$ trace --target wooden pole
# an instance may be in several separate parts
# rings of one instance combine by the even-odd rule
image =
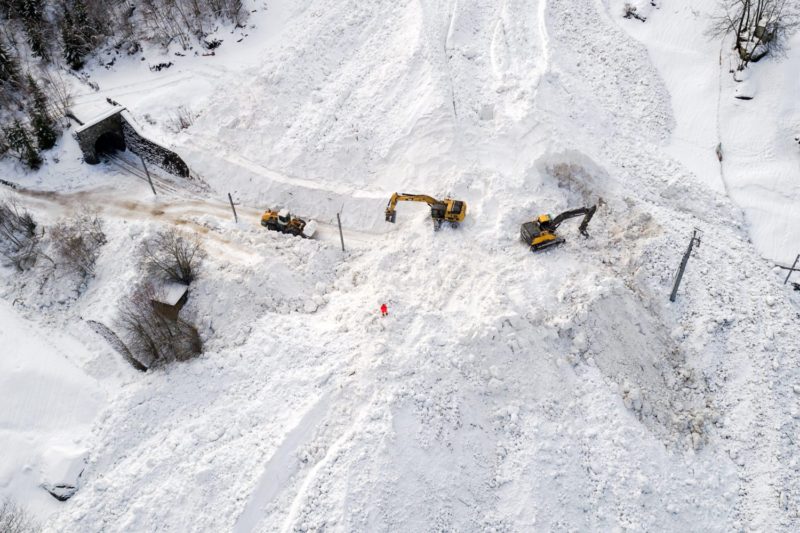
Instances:
[[[345,247],[343,238],[342,225],[341,227],[340,213],[337,213],[337,219],[340,236],[342,251],[345,252]]]
[[[800,254],[798,254],[792,266],[789,270],[785,279],[784,284],[784,285],[788,282],[791,275],[794,270],[795,272],[795,267],[800,259]]]
[[[238,222],[238,216],[235,209],[235,205],[232,199],[232,197],[230,193],[228,193],[229,201],[234,215],[235,221],[237,224]]]
[[[699,247],[700,239],[696,236],[697,230],[695,229],[686,252],[683,257],[675,281],[671,294],[669,298],[671,302],[675,301],[677,292],[694,245],[695,245],[695,241]]]
[[[158,195],[157,194],[152,181],[151,176],[147,167],[144,159],[140,154],[140,158],[147,176],[149,184],[150,184],[152,191],[154,195]]]

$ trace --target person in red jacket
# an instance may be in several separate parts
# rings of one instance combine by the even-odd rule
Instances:
[[[384,317],[388,315],[388,308],[386,304],[387,303],[383,303],[380,308],[383,317]]]

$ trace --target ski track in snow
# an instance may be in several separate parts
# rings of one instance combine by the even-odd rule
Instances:
[[[114,225],[94,283],[67,305],[23,280],[10,284],[3,294],[30,298],[21,311],[32,316],[44,307],[55,322],[114,318],[114,303],[141,275],[130,270],[136,244],[158,224],[178,224],[202,234],[209,254],[186,309],[207,341],[202,358],[146,375],[128,377],[92,429],[90,453],[78,495],[49,515],[48,529],[56,531],[324,531],[739,530],[796,531],[800,498],[796,461],[798,339],[791,333],[799,299],[784,290],[747,240],[743,216],[668,148],[681,119],[645,46],[628,35],[617,0],[391,1],[374,2],[311,0],[276,4],[285,23],[231,84],[224,66],[203,69],[204,83],[216,84],[195,124],[175,142],[211,188],[208,192],[163,178],[175,190],[151,199],[146,185],[101,166],[91,180],[125,179],[123,190],[91,186],[77,192],[41,192],[47,184],[30,177],[19,194],[34,211],[49,219],[93,205]],[[568,221],[562,228],[568,242],[554,251],[533,255],[517,241],[519,222],[539,212],[556,211],[603,199],[585,241]],[[460,229],[432,232],[424,204],[401,204],[396,227],[383,223],[383,208],[391,190],[461,197],[469,202],[469,216]],[[325,222],[315,242],[253,228],[264,206],[286,205]],[[125,83],[79,97],[86,101],[182,87],[194,70],[154,80]],[[675,267],[694,225],[706,230],[674,305],[666,302]],[[332,218],[342,207],[348,253],[340,254]],[[223,195],[230,191],[244,203],[236,226]],[[82,180],[84,169],[64,164],[70,185]],[[376,313],[381,302],[389,304],[389,318]]]

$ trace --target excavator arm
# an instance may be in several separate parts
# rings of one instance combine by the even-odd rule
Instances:
[[[394,223],[396,220],[396,204],[400,201],[405,201],[424,202],[431,206],[441,202],[430,196],[401,193],[394,193],[391,197],[386,209],[385,216],[386,214],[386,221]]]
[[[584,218],[579,227],[580,233],[585,236],[588,236],[587,229],[588,225],[594,214],[598,206],[594,205],[593,206],[580,208],[566,211],[558,215],[548,223],[548,231],[554,231],[564,221],[568,219],[584,215]]]

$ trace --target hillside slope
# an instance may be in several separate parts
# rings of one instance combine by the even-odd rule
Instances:
[[[113,319],[113,304],[137,278],[135,246],[161,223],[179,223],[202,233],[209,252],[185,312],[199,324],[207,349],[200,359],[143,375],[129,375],[94,424],[79,493],[45,518],[53,531],[309,531],[752,530],[793,531],[800,527],[800,488],[795,441],[798,430],[798,299],[749,241],[747,218],[718,185],[701,173],[697,146],[674,141],[686,118],[646,30],[680,14],[655,9],[641,29],[626,26],[616,2],[551,0],[371,2],[307,0],[279,2],[251,18],[256,26],[242,43],[226,43],[215,58],[187,58],[159,84],[155,75],[133,85],[119,84],[133,115],[161,116],[174,102],[191,104],[198,114],[193,125],[176,136],[175,147],[212,188],[208,205],[198,191],[147,198],[144,186],[102,191],[91,185],[123,178],[102,166],[86,170],[92,193],[27,198],[35,212],[70,212],[88,200],[104,209],[110,241],[93,286],[58,316],[65,323]],[[567,243],[547,253],[532,254],[518,241],[519,224],[535,215],[595,203],[600,206],[584,240],[571,220],[561,227]],[[330,228],[313,242],[269,233],[256,226],[257,208],[287,204],[298,213],[331,222],[342,209],[347,253]],[[465,199],[470,211],[462,227],[432,232],[426,205],[400,204],[396,227],[383,222],[383,207],[394,190]],[[702,243],[690,263],[676,304],[667,301],[675,269],[694,226],[703,230]],[[20,183],[42,187],[76,156],[74,141],[63,140],[64,161]],[[233,192],[249,218],[239,224],[223,220],[225,192]],[[117,75],[133,77],[138,66],[119,61]],[[116,73],[96,72],[102,91],[104,85]],[[163,121],[145,127],[166,136]],[[389,317],[377,312],[386,301]]]

